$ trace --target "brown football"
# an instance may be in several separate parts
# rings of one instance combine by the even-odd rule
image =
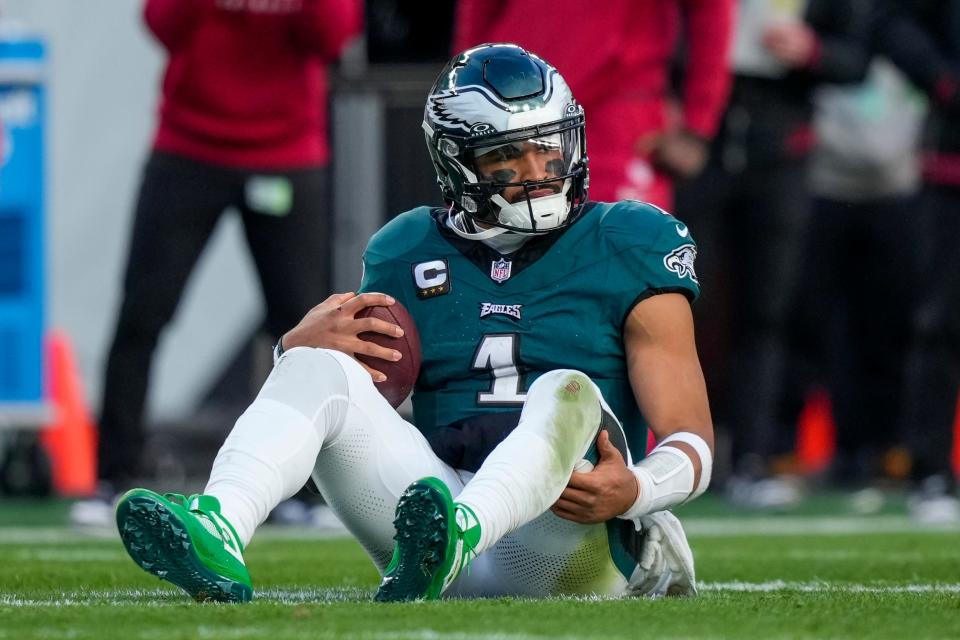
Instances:
[[[357,359],[374,369],[384,373],[388,378],[383,382],[375,382],[375,386],[394,408],[398,407],[411,392],[418,376],[421,364],[421,343],[415,323],[409,313],[400,302],[396,302],[391,306],[374,306],[366,307],[356,314],[356,318],[374,317],[400,326],[405,334],[399,338],[373,332],[361,332],[358,337],[398,351],[402,354],[402,358],[395,362],[356,353]]]

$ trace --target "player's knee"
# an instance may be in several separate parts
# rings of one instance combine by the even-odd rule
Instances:
[[[588,376],[579,370],[567,369],[557,369],[546,373],[536,380],[529,389],[524,411],[544,412],[555,417],[547,423],[554,429],[562,432],[562,441],[572,445],[589,441],[594,435],[600,420],[600,391]]]
[[[597,394],[596,387],[587,374],[575,369],[554,369],[540,376],[531,386],[528,391],[528,400],[531,396],[538,395],[565,396],[577,396],[585,393],[593,395]]]
[[[318,408],[331,397],[348,397],[351,373],[342,360],[347,360],[359,367],[351,358],[330,350],[305,347],[295,347],[285,352],[274,368],[261,390],[259,397],[274,400],[287,405],[308,417],[314,416]]]

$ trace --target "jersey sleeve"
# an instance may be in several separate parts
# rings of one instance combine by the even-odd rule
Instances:
[[[363,256],[363,275],[358,293],[371,292],[385,293],[392,296],[407,308],[410,309],[410,303],[409,278],[410,266],[408,262],[398,258],[392,258],[381,255],[369,246]],[[401,278],[404,274],[407,278]]]
[[[681,293],[692,302],[699,295],[700,287],[695,268],[697,247],[688,227],[669,214],[651,205],[637,203],[615,219],[609,233],[615,266],[614,274],[618,280],[618,299],[620,317],[625,318],[635,305],[649,297],[664,293]]]
[[[368,292],[377,292],[389,294],[398,300],[408,308],[410,303],[416,297],[412,287],[411,268],[411,256],[416,255],[416,247],[422,239],[430,223],[428,208],[420,208],[399,215],[372,236],[363,254],[363,273],[359,293]]]

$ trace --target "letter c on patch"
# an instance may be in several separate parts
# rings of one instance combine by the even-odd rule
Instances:
[[[413,271],[416,285],[422,289],[426,289],[440,286],[447,282],[447,267],[445,261],[441,260],[435,260],[416,264]]]

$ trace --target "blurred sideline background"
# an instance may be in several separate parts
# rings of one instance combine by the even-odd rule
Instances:
[[[164,54],[144,25],[140,1],[3,0],[0,4],[0,40],[40,40],[46,49],[40,79],[46,102],[44,165],[45,323],[49,338],[55,332],[72,356],[62,382],[80,390],[88,422],[98,414],[103,370],[117,308],[138,183],[152,141]],[[175,483],[187,475],[206,473],[212,454],[269,371],[271,343],[260,332],[264,309],[255,272],[237,215],[223,216],[190,281],[184,297],[157,350],[147,407],[148,438],[146,459],[157,464],[144,475],[159,474]],[[422,147],[422,102],[439,64],[403,64],[403,56],[389,50],[391,37],[410,38],[403,33],[383,36],[381,49],[368,55],[363,42],[355,43],[342,57],[339,75],[331,73],[331,130],[334,159],[334,289],[349,290],[359,285],[361,248],[388,215],[424,203],[440,204],[434,175]],[[37,415],[0,402],[0,442],[9,446],[17,427],[36,427]],[[450,33],[429,45],[436,61],[446,60]],[[80,460],[70,494],[87,485],[87,462]],[[442,24],[452,21],[453,4],[449,3],[428,13]],[[401,61],[385,71],[365,62],[378,56]],[[79,435],[63,447],[87,447],[87,435]],[[48,401],[42,422],[49,425],[57,417]],[[184,455],[175,463],[171,445]],[[413,57],[431,56],[430,52],[412,51]],[[195,461],[198,468],[177,468]],[[363,176],[363,188],[357,188],[357,176]],[[31,461],[31,451],[17,457]],[[429,20],[415,28],[430,29]],[[388,179],[383,170],[395,166]],[[55,382],[46,382],[48,396]]]
[[[0,40],[40,39],[46,47],[41,80],[46,100],[44,167],[45,327],[63,338],[59,381],[80,402],[73,407],[85,415],[87,429],[98,411],[103,367],[116,311],[137,186],[154,128],[163,54],[142,23],[141,2],[132,0],[1,0],[0,5]],[[333,161],[332,209],[334,213],[333,268],[334,291],[351,290],[359,283],[361,247],[387,217],[418,204],[439,204],[439,195],[423,144],[420,124],[424,95],[449,50],[453,3],[448,1],[418,12],[411,3],[367,2],[367,39],[346,52],[331,82]],[[264,312],[256,276],[237,217],[225,215],[191,280],[174,320],[161,341],[149,392],[147,458],[155,466],[144,474],[163,477],[164,488],[206,473],[215,450],[270,368],[270,343],[259,334]],[[801,413],[800,453],[807,470],[822,470],[830,458],[829,405],[821,394]],[[90,443],[82,436],[50,445],[67,456]],[[93,480],[80,465],[70,493],[90,492]],[[0,406],[0,427],[20,427],[23,420]],[[52,412],[31,422],[50,425],[62,417]],[[0,442],[10,448],[13,430],[0,428]],[[410,42],[423,43],[423,50],[410,50]],[[389,14],[402,7],[410,16]]]

